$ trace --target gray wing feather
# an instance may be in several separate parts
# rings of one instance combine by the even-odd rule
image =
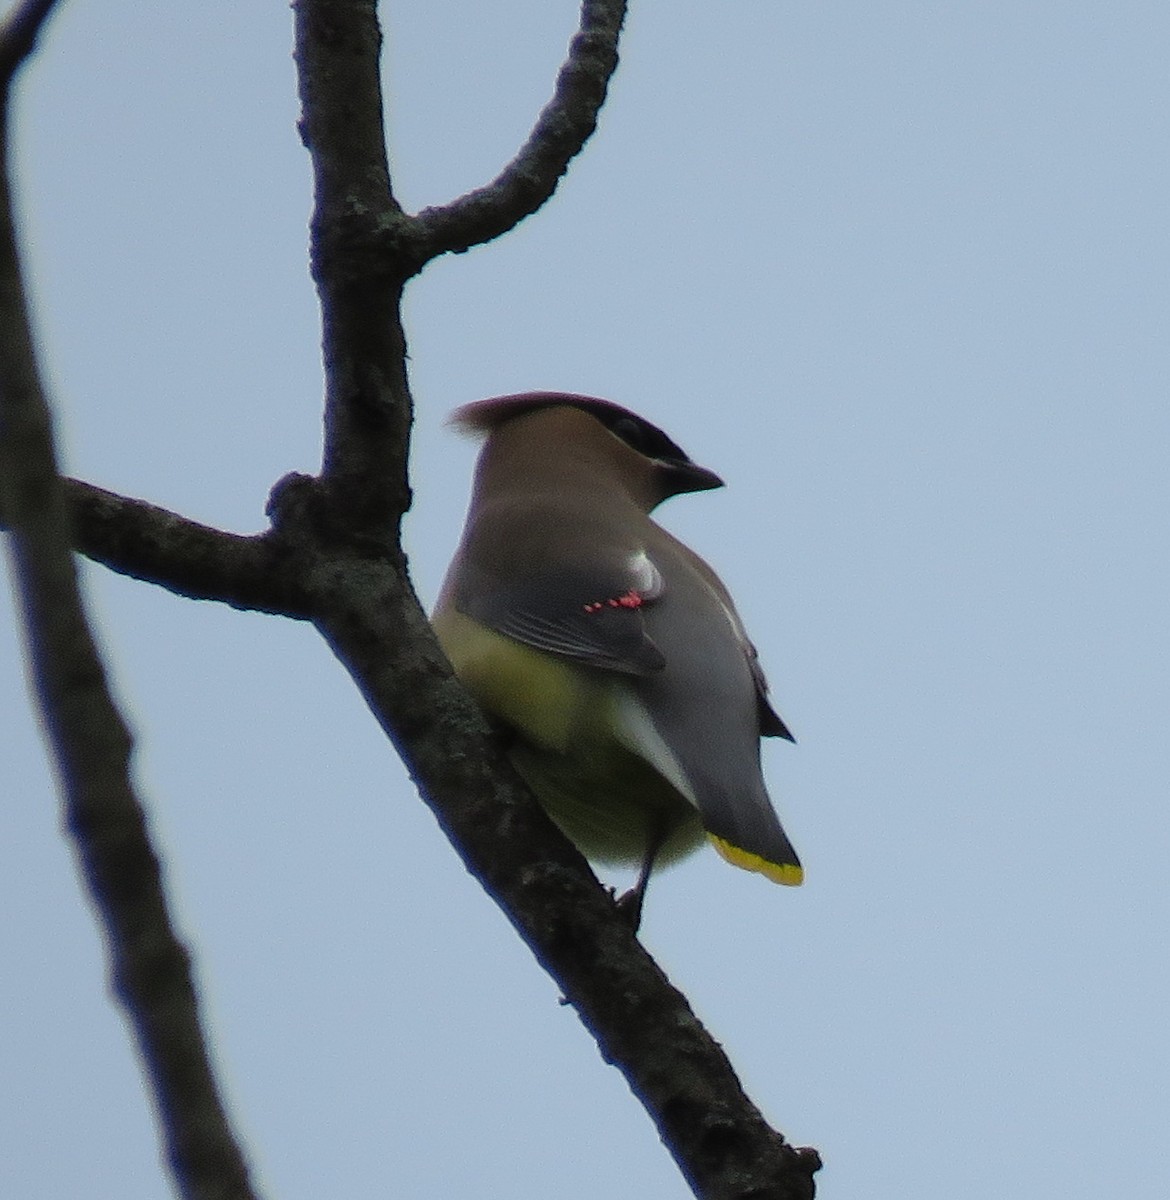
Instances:
[[[468,616],[502,634],[538,649],[603,669],[634,675],[646,675],[662,670],[666,660],[647,633],[642,606],[653,602],[653,596],[644,597],[640,605],[619,602],[631,589],[631,579],[587,577],[581,573],[561,572],[489,586],[467,586],[455,598],[456,607]]]

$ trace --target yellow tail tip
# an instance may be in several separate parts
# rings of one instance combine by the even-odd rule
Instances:
[[[708,837],[719,853],[725,860],[740,868],[761,874],[772,881],[787,886],[798,886],[803,883],[804,875],[802,867],[794,863],[777,863],[771,862],[761,856],[742,849],[721,838],[709,834]]]

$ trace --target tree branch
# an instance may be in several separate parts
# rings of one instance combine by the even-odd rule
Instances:
[[[75,479],[61,479],[74,549],[119,574],[157,585],[185,598],[218,601],[238,609],[307,620],[307,599],[297,577],[295,567],[272,532],[253,535],[238,535],[207,526],[143,500],[126,497]],[[0,531],[14,524],[0,496]]]
[[[76,549],[118,573],[156,584],[191,599],[220,601],[236,608],[296,618],[308,618],[307,602],[293,565],[271,532],[248,536],[218,530],[142,500],[125,497],[70,478],[64,482]]]
[[[165,1134],[171,1169],[180,1193],[189,1200],[249,1200],[253,1196],[243,1158],[226,1119],[205,1046],[187,951],[174,934],[144,813],[130,781],[131,738],[107,688],[104,669],[92,637],[77,584],[64,489],[57,470],[50,415],[36,362],[16,244],[9,184],[8,116],[12,76],[31,50],[52,3],[28,3],[6,21],[0,33],[0,447],[0,495],[12,524],[11,555],[25,622],[31,672],[60,779],[68,825],[91,896],[106,929],[113,985],[135,1032]]]
[[[383,129],[379,58],[382,39],[374,0],[294,0],[295,50],[302,110],[300,129],[313,165],[315,201],[310,234],[311,264],[321,303],[323,348],[326,376],[323,467],[317,504],[323,528],[330,527],[329,513],[336,513],[333,533],[342,538],[358,537],[387,551],[397,543],[397,527],[410,502],[406,465],[412,409],[406,374],[405,338],[400,315],[401,286],[413,271],[413,258],[402,254],[401,235],[410,225],[392,196]]]
[[[416,232],[421,235],[420,251],[425,261],[448,252],[461,252],[502,235],[537,210],[553,195],[561,177],[594,131],[618,59],[617,46],[627,7],[625,0],[583,0],[579,28],[557,80],[553,98],[540,115],[528,139],[515,158],[491,184],[471,192],[448,205],[425,209],[415,217]]]
[[[20,66],[32,54],[41,31],[57,4],[57,0],[27,0],[10,11],[0,26],[0,84],[7,96],[13,77]]]

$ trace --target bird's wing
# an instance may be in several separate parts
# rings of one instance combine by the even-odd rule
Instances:
[[[770,702],[768,683],[755,646],[748,636],[741,619],[725,586],[708,564],[688,547],[663,531],[663,535],[672,543],[676,551],[698,575],[723,611],[734,632],[736,640],[748,662],[755,689],[759,722],[760,736],[779,737],[795,742],[794,736]]]
[[[466,615],[501,634],[545,652],[607,670],[634,675],[647,675],[661,670],[666,663],[660,651],[647,634],[642,609],[656,600],[662,591],[662,577],[644,553],[637,553],[591,570],[569,567],[501,580],[480,576],[456,595],[456,607]]]
[[[768,684],[762,667],[759,662],[758,653],[754,644],[744,636],[743,642],[750,666],[756,689],[757,705],[760,723],[760,732],[762,736],[780,737],[795,743],[795,738],[784,721],[775,710],[770,701]]]

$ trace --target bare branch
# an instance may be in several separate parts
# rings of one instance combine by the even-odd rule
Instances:
[[[322,504],[347,514],[343,526],[388,549],[394,543],[398,524],[410,501],[406,463],[411,413],[400,306],[402,284],[416,269],[414,257],[405,251],[401,236],[409,225],[391,194],[383,128],[379,65],[381,39],[376,0],[295,0],[295,51],[302,108],[300,131],[312,158],[316,193],[311,228],[311,263],[321,303],[323,351],[326,374]]]
[[[35,358],[16,246],[8,179],[7,108],[12,69],[34,44],[37,27],[51,6],[29,4],[6,27],[0,57],[6,68],[0,130],[0,497],[12,525],[11,554],[23,611],[33,680],[60,778],[67,821],[90,893],[105,928],[114,986],[137,1037],[166,1141],[171,1169],[181,1195],[190,1200],[250,1200],[253,1194],[242,1155],[228,1124],[205,1046],[188,953],[173,930],[145,816],[130,780],[131,737],[111,697],[78,590],[65,494],[57,469],[50,416]]]
[[[218,530],[142,500],[124,497],[76,480],[65,480],[75,550],[121,574],[156,584],[191,599],[220,601],[241,609],[299,618],[308,617],[305,596],[278,540],[268,533],[246,536]]]
[[[460,252],[498,237],[540,208],[552,195],[571,162],[595,130],[599,113],[618,62],[617,46],[627,7],[625,0],[583,0],[579,31],[572,41],[567,60],[560,71],[553,96],[518,155],[491,184],[471,192],[447,206],[424,209],[415,219],[425,261],[448,252]]]
[[[210,527],[143,500],[126,497],[75,479],[62,479],[73,549],[119,574],[154,584],[190,599],[219,601],[237,609],[308,619],[307,600],[300,582],[278,539],[269,532],[244,536]],[[0,530],[11,527],[11,521],[0,501]]]
[[[26,0],[11,11],[0,26],[0,86],[7,87],[15,72],[21,64],[32,53],[41,30],[57,4],[58,0]]]

